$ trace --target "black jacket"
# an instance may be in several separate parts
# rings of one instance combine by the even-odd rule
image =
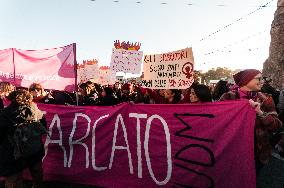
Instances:
[[[11,105],[3,109],[0,113],[0,176],[9,176],[19,172],[28,167],[38,162],[43,159],[44,153],[44,147],[42,143],[42,149],[34,155],[28,159],[21,159],[15,160],[13,152],[13,147],[11,143],[8,138],[12,135],[15,130],[14,124],[16,123],[20,123],[25,121],[25,118],[18,116],[21,112],[21,110],[20,106]],[[43,126],[46,126],[46,121],[44,115],[40,120]]]

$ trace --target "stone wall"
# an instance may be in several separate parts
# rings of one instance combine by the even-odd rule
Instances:
[[[272,78],[272,85],[277,88],[281,89],[282,84],[284,84],[284,0],[278,0],[278,6],[276,12],[275,10],[274,18],[273,22],[272,22],[270,34],[271,34],[271,40],[268,59],[264,62],[263,69],[263,76],[266,76]]]

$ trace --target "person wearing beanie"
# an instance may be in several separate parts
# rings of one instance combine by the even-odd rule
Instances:
[[[233,76],[236,86],[233,90],[226,93],[221,96],[220,101],[229,100],[244,99],[248,100],[249,103],[256,113],[255,130],[255,157],[256,171],[257,175],[263,166],[268,163],[271,156],[272,150],[272,146],[270,143],[270,138],[282,127],[282,123],[278,118],[275,105],[271,96],[260,92],[263,82],[262,76],[261,72],[255,69],[247,69],[237,73]]]
[[[253,69],[248,69],[241,71],[234,75],[233,76],[234,80],[237,86],[242,87],[246,85],[258,75],[258,78],[262,78],[261,76],[261,72],[259,70]],[[263,79],[259,80],[262,81],[262,80]],[[259,84],[261,83],[260,81]],[[259,88],[258,90],[260,90]]]

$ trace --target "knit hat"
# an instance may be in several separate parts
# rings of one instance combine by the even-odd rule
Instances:
[[[260,73],[262,73],[258,70],[254,69],[247,69],[242,71],[241,71],[234,75],[233,76],[235,83],[240,87],[244,86],[251,81],[254,77]]]

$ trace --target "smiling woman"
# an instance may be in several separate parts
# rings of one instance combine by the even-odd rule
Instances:
[[[234,75],[234,80],[238,87],[234,90],[223,95],[220,100],[225,100],[244,99],[248,101],[252,108],[256,112],[255,129],[255,153],[256,171],[257,173],[262,169],[263,165],[268,163],[271,157],[272,147],[270,140],[273,136],[282,126],[281,122],[278,117],[274,103],[272,97],[263,93],[259,92],[263,83],[262,80],[262,75],[260,71],[253,69],[248,69],[241,71]]]

